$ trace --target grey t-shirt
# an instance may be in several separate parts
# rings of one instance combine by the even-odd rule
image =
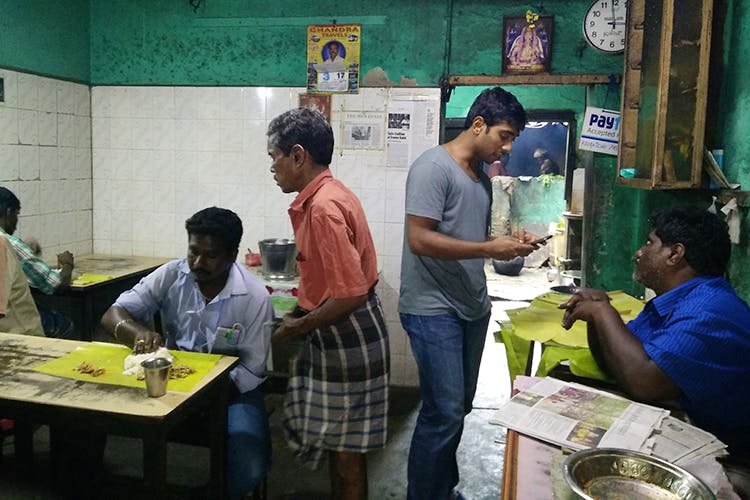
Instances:
[[[483,172],[478,172],[479,180],[475,181],[457,164],[442,146],[437,146],[423,153],[411,166],[406,182],[406,214],[425,217],[438,221],[437,232],[466,241],[485,241],[488,233],[491,197],[490,181]],[[441,259],[414,254],[410,249],[405,231],[402,258],[399,312],[416,315],[431,316],[448,313],[454,313],[464,320],[476,320],[489,313],[491,306],[487,293],[483,258],[452,260]]]

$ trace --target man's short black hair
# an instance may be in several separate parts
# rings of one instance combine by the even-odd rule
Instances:
[[[495,87],[486,89],[476,98],[469,110],[464,125],[464,130],[468,130],[476,117],[481,116],[489,128],[505,121],[520,132],[524,129],[526,122],[526,112],[514,95],[506,91],[500,87]]]
[[[21,207],[19,199],[15,195],[15,194],[8,189],[4,187],[0,187],[0,215],[5,215],[8,210],[19,211]]]
[[[667,210],[657,213],[649,217],[649,222],[653,228],[654,232],[665,245],[680,243],[685,247],[685,259],[692,268],[698,275],[717,276],[725,276],[731,252],[731,245],[726,222],[718,216],[703,209],[695,207],[682,207]]]
[[[208,235],[221,240],[226,251],[231,253],[238,250],[243,231],[242,223],[237,214],[228,209],[220,208],[214,206],[199,211],[186,220],[185,225],[188,235]]]
[[[267,133],[269,146],[277,148],[287,156],[295,144],[301,145],[311,156],[316,163],[323,166],[328,166],[331,162],[334,143],[334,138],[331,126],[320,112],[306,108],[297,108],[286,112],[276,117],[270,122]]]

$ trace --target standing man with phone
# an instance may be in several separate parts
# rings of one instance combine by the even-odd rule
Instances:
[[[464,417],[471,411],[491,310],[484,271],[485,258],[504,260],[527,255],[537,248],[533,242],[537,237],[522,230],[512,236],[489,237],[491,190],[489,178],[481,169],[482,161],[490,163],[511,150],[513,141],[525,126],[526,116],[524,109],[514,96],[500,87],[484,90],[471,105],[463,130],[454,140],[426,151],[411,166],[406,183],[406,219],[402,259],[399,310],[403,327],[407,331],[418,368],[422,403],[412,440],[408,463],[408,499],[445,500],[461,495],[454,489],[459,480],[456,452],[462,434]]]

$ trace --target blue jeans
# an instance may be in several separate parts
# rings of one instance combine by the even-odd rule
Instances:
[[[257,388],[243,394],[231,401],[228,410],[228,439],[227,446],[228,486],[231,499],[240,499],[252,492],[260,481],[267,476],[271,465],[271,444],[269,426],[263,396],[261,389]]]
[[[71,319],[58,311],[41,308],[38,308],[38,310],[44,333],[46,337],[66,339],[74,339],[74,325]]]
[[[419,371],[421,407],[412,439],[408,462],[408,499],[442,500],[448,499],[459,480],[456,452],[462,435],[464,417],[471,411],[490,315],[474,321],[466,321],[452,314],[429,316],[400,314],[401,323],[408,334],[411,346]]]

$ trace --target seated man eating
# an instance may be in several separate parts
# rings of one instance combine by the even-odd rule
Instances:
[[[230,374],[236,392],[230,398],[228,412],[228,483],[231,498],[241,498],[252,491],[267,474],[270,464],[270,438],[263,396],[259,386],[262,381],[270,340],[270,330],[263,325],[272,320],[274,315],[270,296],[265,287],[245,267],[235,263],[243,229],[239,217],[232,211],[215,207],[200,210],[186,221],[188,237],[188,257],[166,263],[144,278],[132,289],[123,293],[102,317],[102,324],[119,342],[133,347],[136,353],[151,352],[163,345],[170,349],[238,356],[240,361]],[[162,312],[163,336],[146,326],[156,312]]]
[[[649,220],[653,228],[646,242],[635,254],[635,279],[655,292],[656,297],[648,302],[639,316],[625,325],[602,291],[580,290],[569,300],[559,306],[565,310],[562,324],[567,330],[579,319],[587,322],[589,347],[597,363],[611,375],[628,395],[637,400],[647,402],[678,400],[694,424],[714,434],[727,445],[732,455],[746,457],[750,455],[750,336],[750,308],[736,293],[725,278],[731,247],[726,223],[714,214],[695,208],[676,208],[652,216]]]

